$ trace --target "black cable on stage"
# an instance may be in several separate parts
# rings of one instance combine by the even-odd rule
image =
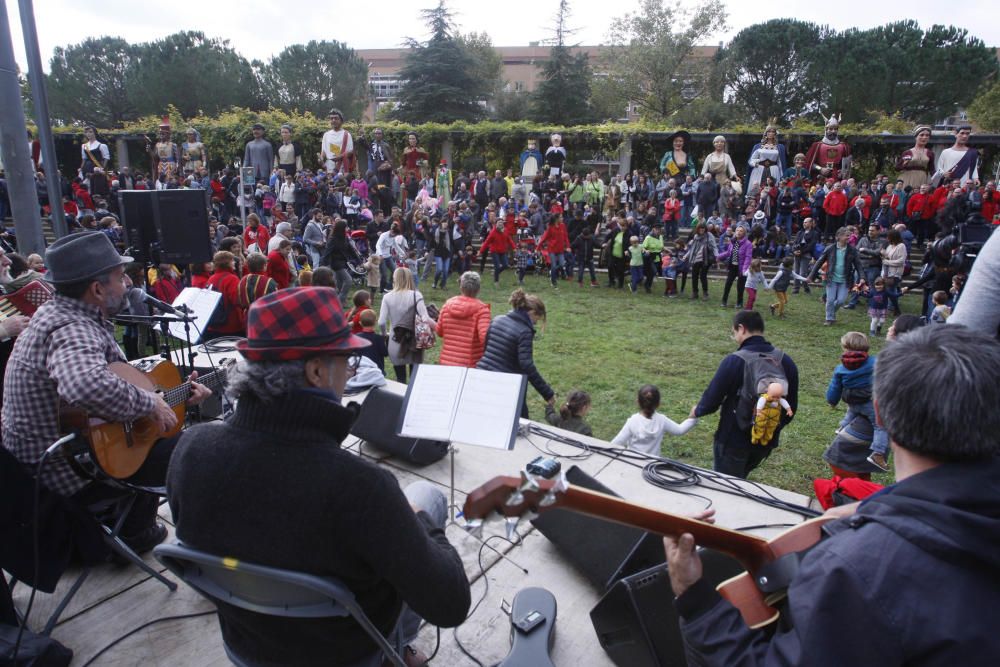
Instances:
[[[206,611],[180,615],[161,617],[147,622],[139,626],[120,636],[102,648],[86,662],[81,667],[88,667],[102,655],[115,646],[129,637],[146,628],[158,623],[174,620],[180,620],[193,618],[216,614],[216,609]]]

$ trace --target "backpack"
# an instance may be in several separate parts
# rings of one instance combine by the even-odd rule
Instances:
[[[785,354],[780,349],[775,348],[770,352],[757,352],[746,350],[740,350],[734,353],[744,361],[744,375],[736,409],[736,423],[742,431],[750,428],[753,422],[756,403],[761,394],[766,393],[769,384],[776,382],[782,385],[786,395],[788,390],[788,380],[781,362]]]

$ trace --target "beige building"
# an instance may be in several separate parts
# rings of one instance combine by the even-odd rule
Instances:
[[[369,81],[373,95],[365,114],[366,120],[372,120],[381,105],[393,100],[399,92],[402,83],[397,74],[403,66],[407,49],[392,49],[360,49],[356,52],[369,65]],[[540,67],[549,57],[550,47],[541,45],[536,41],[526,46],[506,46],[496,47],[503,60],[503,76],[507,91],[517,93],[534,91],[537,86],[541,71]],[[607,47],[597,45],[572,47],[573,54],[582,52],[587,54],[593,66],[598,65]],[[697,55],[706,58],[712,58],[719,48],[714,46],[697,47]],[[623,118],[627,112],[629,118],[634,115],[633,109],[623,104]]]

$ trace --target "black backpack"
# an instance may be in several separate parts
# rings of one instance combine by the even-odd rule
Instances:
[[[761,394],[766,393],[769,384],[777,382],[783,386],[786,396],[788,389],[788,382],[786,374],[781,362],[785,354],[780,349],[776,348],[769,352],[758,352],[747,350],[739,350],[735,354],[744,360],[744,375],[735,414],[737,424],[741,430],[748,430],[753,422],[754,412],[757,401]]]

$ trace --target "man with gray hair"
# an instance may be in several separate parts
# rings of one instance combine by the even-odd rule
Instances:
[[[414,482],[403,491],[390,471],[340,447],[357,415],[356,404],[346,407],[340,403],[347,380],[368,340],[352,335],[335,290],[327,287],[289,288],[258,298],[249,309],[247,339],[236,346],[242,358],[230,376],[228,391],[238,402],[232,420],[200,425],[185,432],[171,462],[167,485],[178,538],[190,547],[259,564],[343,580],[369,618],[386,635],[400,634],[405,644],[413,640],[422,621],[448,628],[463,623],[470,605],[470,591],[462,560],[444,534],[448,504],[442,491],[427,481]],[[379,667],[384,659],[366,632],[351,618],[276,618],[252,612],[216,600],[224,644],[243,663]],[[426,657],[407,647],[406,664],[424,664]]]
[[[952,325],[923,327],[905,334],[880,351],[875,367],[874,398],[877,414],[890,438],[897,482],[861,502],[828,511],[821,541],[802,557],[790,579],[782,624],[773,635],[748,628],[736,609],[702,578],[702,568],[691,534],[665,539],[670,577],[684,638],[700,665],[807,665],[814,667],[853,665],[990,665],[1000,654],[1000,635],[988,620],[1000,604],[1000,410],[1000,343],[985,334]]]

